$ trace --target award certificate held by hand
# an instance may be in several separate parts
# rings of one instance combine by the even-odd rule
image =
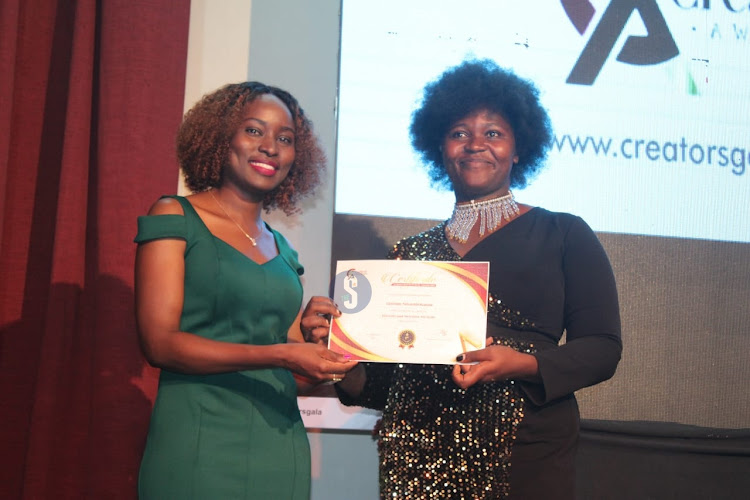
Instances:
[[[332,320],[329,335],[329,348],[359,361],[437,364],[455,364],[457,354],[485,347],[487,313],[489,262],[465,262],[394,260],[347,260],[337,262],[333,299],[343,314]]]

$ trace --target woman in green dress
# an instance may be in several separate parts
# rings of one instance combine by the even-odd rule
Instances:
[[[162,371],[139,476],[140,499],[309,499],[310,486],[310,447],[296,402],[298,383],[317,384],[337,380],[357,364],[321,346],[302,342],[300,328],[325,328],[327,315],[338,314],[336,306],[326,297],[315,297],[302,312],[300,275],[305,271],[286,239],[262,220],[262,211],[278,208],[290,214],[296,211],[296,203],[318,185],[326,160],[308,120],[295,98],[283,90],[254,81],[227,85],[204,97],[186,114],[177,136],[178,159],[192,196],[162,196],[138,222],[135,274],[136,315],[140,344],[147,360]]]

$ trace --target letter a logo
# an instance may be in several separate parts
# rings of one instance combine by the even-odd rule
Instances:
[[[629,36],[617,57],[617,61],[634,65],[649,65],[661,63],[678,55],[679,51],[655,0],[613,0],[609,4],[573,68],[566,82],[572,84],[589,85],[593,84],[633,12],[637,10],[647,30],[647,36]],[[595,9],[589,0],[561,0],[565,12],[579,33],[584,34],[595,13]]]

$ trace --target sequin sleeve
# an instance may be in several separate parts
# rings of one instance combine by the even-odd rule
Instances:
[[[564,291],[564,326],[566,333],[566,341],[563,345],[536,353],[542,384],[523,383],[522,387],[534,403],[543,404],[572,393],[576,390],[596,384],[612,377],[620,360],[622,350],[619,305],[614,274],[604,249],[595,234],[583,220],[573,216],[564,235],[564,248],[562,263],[565,280]]]

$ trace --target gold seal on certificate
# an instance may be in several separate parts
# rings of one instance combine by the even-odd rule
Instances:
[[[415,333],[411,330],[407,330],[400,331],[399,335],[399,339],[400,347],[403,348],[407,347],[409,348],[413,348],[416,337]]]
[[[489,262],[462,262],[391,260],[349,260],[337,262],[333,298],[343,315],[332,320],[329,335],[329,348],[360,361],[436,364],[454,364],[457,354],[485,347],[487,313]]]

